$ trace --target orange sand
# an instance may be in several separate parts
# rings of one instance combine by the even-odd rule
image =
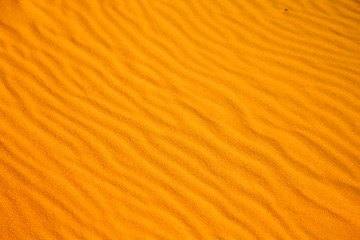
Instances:
[[[0,240],[51,240],[186,239],[223,240],[282,239],[347,240],[360,239],[360,2],[356,0],[292,0],[0,0]]]

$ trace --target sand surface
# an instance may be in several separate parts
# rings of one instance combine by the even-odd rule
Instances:
[[[0,0],[0,240],[111,240],[125,239],[283,240],[360,240],[360,2],[355,0],[114,0]]]

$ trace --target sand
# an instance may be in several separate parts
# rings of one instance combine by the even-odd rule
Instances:
[[[0,0],[0,240],[54,240],[177,239],[234,240],[270,239],[360,240],[360,2],[355,0],[292,0],[57,0]]]

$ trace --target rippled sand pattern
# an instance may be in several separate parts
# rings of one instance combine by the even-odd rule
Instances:
[[[360,2],[356,0],[288,0],[0,0],[0,240],[70,240],[167,239],[242,240],[263,239],[360,240]]]

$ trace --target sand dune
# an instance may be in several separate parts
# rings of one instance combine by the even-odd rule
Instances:
[[[136,0],[132,1],[118,0],[0,0],[0,239],[12,240],[19,239],[89,239],[93,240],[124,239],[315,239],[360,239],[360,2],[355,0],[342,1],[230,0]]]

